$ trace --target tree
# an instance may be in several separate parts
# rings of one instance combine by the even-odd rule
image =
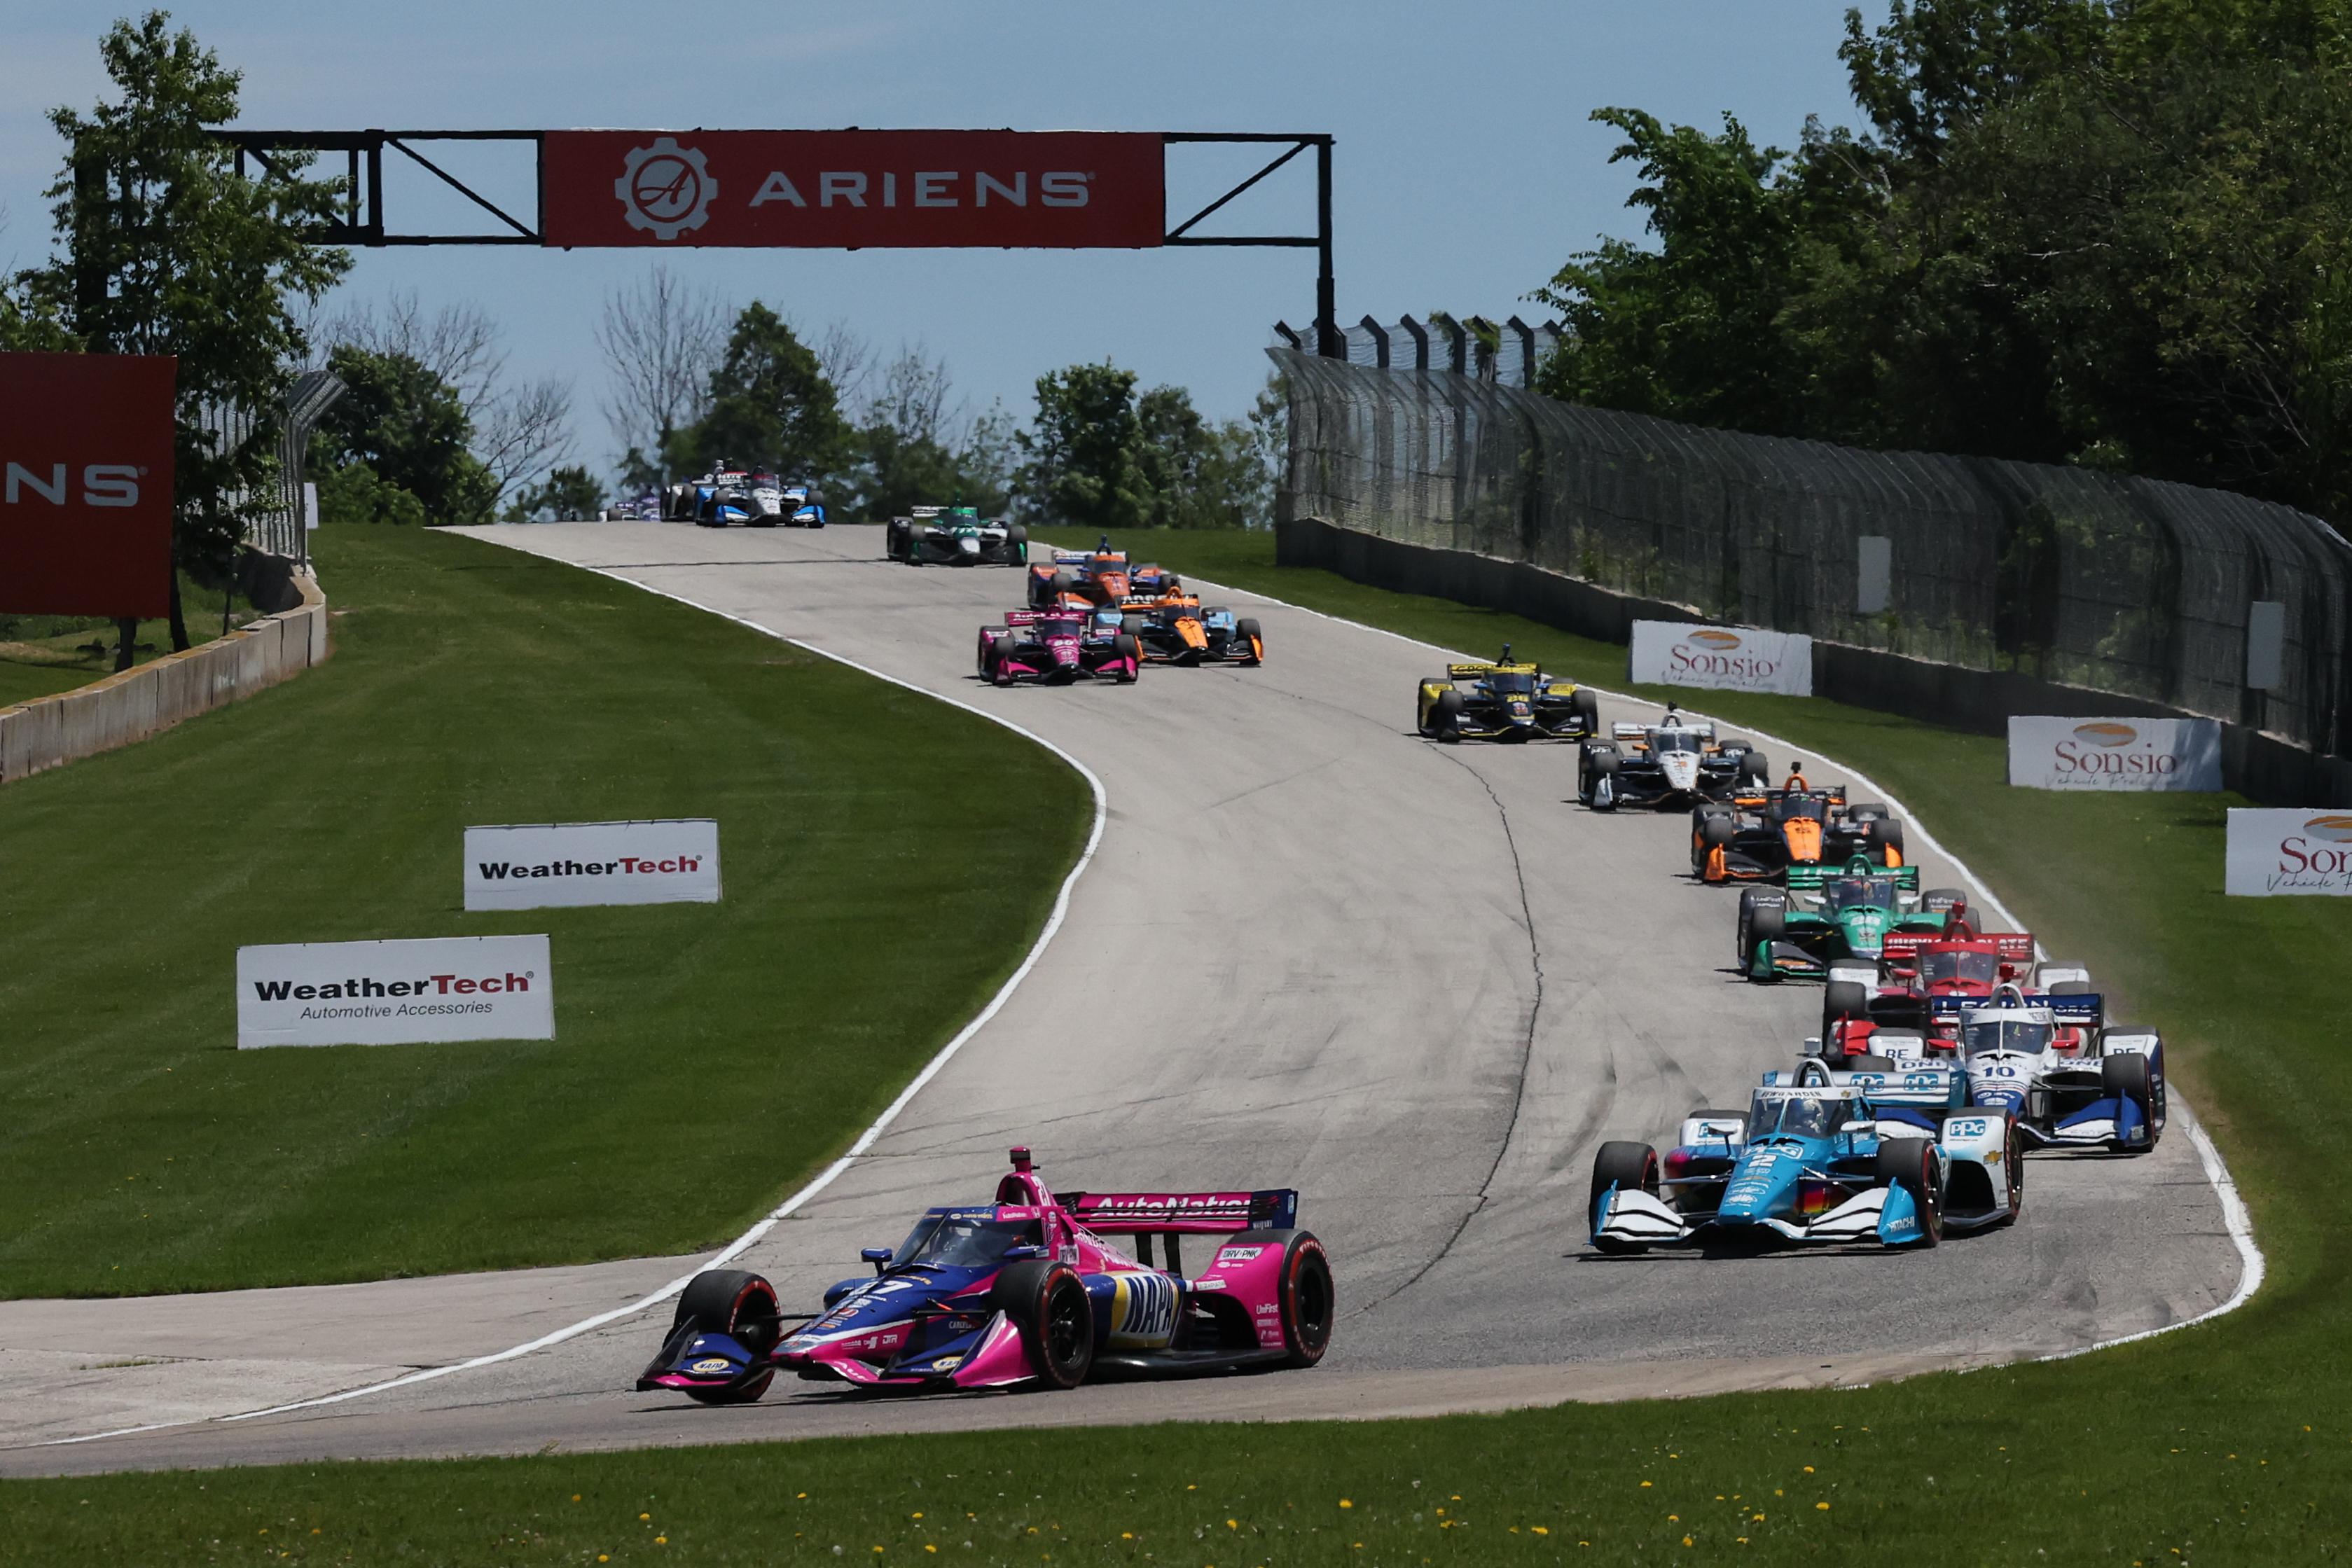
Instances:
[[[506,522],[592,519],[604,505],[605,490],[583,465],[553,467],[542,483],[518,490],[505,514]]]
[[[359,307],[340,314],[324,333],[334,344],[363,350],[376,357],[409,360],[452,391],[467,419],[467,444],[496,486],[491,504],[562,459],[568,452],[572,390],[569,382],[552,377],[515,384],[507,376],[508,359],[496,325],[473,305],[448,305],[427,316],[414,294],[394,294],[381,308]]]
[[[709,373],[708,412],[698,423],[677,433],[667,451],[675,467],[702,468],[721,459],[770,464],[785,476],[821,478],[832,473],[846,453],[851,430],[840,413],[836,392],[814,353],[782,318],[756,299],[740,313],[719,365]]]
[[[634,456],[624,459],[624,484],[631,489],[657,488],[666,479],[658,460],[672,449],[680,431],[700,420],[707,408],[711,375],[725,350],[725,313],[713,295],[689,288],[658,263],[636,288],[608,295],[595,336],[612,377],[604,410],[615,437]]]
[[[1545,371],[1545,389],[1560,397],[1765,433],[2103,465],[2241,490],[2342,517],[2352,510],[2352,6],[2344,0],[2205,0],[2116,5],[2097,0],[1909,0],[1871,31],[1852,13],[1842,53],[1864,129],[1826,131],[1810,122],[1795,154],[1756,148],[1735,120],[1712,136],[1627,110],[1602,110],[1643,175],[1631,204],[1646,210],[1653,246],[1612,240],[1572,258],[1540,297],[1562,310],[1571,332]]]
[[[313,441],[314,458],[326,468],[362,465],[375,481],[415,498],[420,515],[444,524],[488,521],[499,498],[499,483],[469,448],[475,433],[457,388],[411,355],[339,345],[329,355],[328,366],[349,389],[322,418]],[[403,521],[411,514],[396,507],[377,507],[371,512],[374,520]]]
[[[991,515],[1001,512],[1009,502],[1001,418],[965,422],[945,361],[932,359],[920,347],[908,347],[883,368],[855,436],[856,457],[850,471],[857,514],[876,521],[904,515],[917,505],[964,505]]]
[[[1037,407],[1032,428],[1017,437],[1025,460],[1021,476],[1021,486],[1031,508],[1045,518],[1098,530],[1142,527],[1150,515],[1152,494],[1142,455],[1143,432],[1134,400],[1135,373],[1106,363],[1078,364],[1040,377],[1035,384]]]
[[[1184,389],[1161,386],[1136,395],[1134,373],[1108,364],[1071,366],[1039,379],[1034,426],[1015,438],[1025,460],[1016,477],[1029,511],[1042,520],[1065,522],[1103,531],[1133,527],[1227,528],[1263,525],[1271,519],[1272,476],[1264,457],[1264,426],[1242,420],[1213,423],[1200,415]],[[1270,422],[1273,416],[1262,407],[1253,418]]]
[[[61,106],[48,119],[71,149],[65,172],[48,190],[61,256],[17,279],[10,336],[65,325],[89,351],[177,356],[173,551],[176,565],[226,573],[249,518],[270,491],[286,367],[305,361],[309,347],[289,299],[316,301],[351,266],[349,253],[310,246],[303,235],[335,211],[341,183],[309,179],[297,168],[265,179],[242,177],[212,129],[236,120],[240,78],[159,11],[115,24],[100,43],[101,58],[120,98],[83,114]],[[204,407],[236,404],[254,416],[250,438],[227,448],[198,421]],[[173,647],[189,645],[174,572],[171,615]]]

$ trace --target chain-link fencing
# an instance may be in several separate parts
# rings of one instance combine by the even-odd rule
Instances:
[[[311,371],[296,377],[288,386],[277,421],[275,476],[258,495],[231,497],[245,517],[244,543],[256,549],[299,561],[307,561],[305,488],[307,450],[319,419],[347,390],[341,380],[327,371]],[[253,440],[257,422],[252,411],[235,404],[206,404],[199,412],[196,423],[213,435],[217,450],[227,451],[244,447]]]
[[[2352,662],[2347,662],[2352,545],[2315,516],[2226,492],[2074,468],[1951,455],[1880,452],[1726,432],[1566,403],[1450,369],[1384,368],[1271,349],[1288,386],[1291,444],[1284,511],[1400,541],[1531,563],[1619,592],[1677,603],[1710,619],[2141,698],[2241,723],[2325,754],[2344,755],[2352,737]],[[1867,554],[1892,564],[1884,578],[1864,566]]]

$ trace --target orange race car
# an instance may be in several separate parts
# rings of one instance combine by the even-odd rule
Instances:
[[[1848,803],[1844,785],[1818,788],[1790,788],[1743,791],[1728,802],[1705,802],[1694,809],[1690,853],[1694,873],[1707,883],[1786,881],[1791,866],[1843,865],[1859,857],[1873,865],[1898,867],[1905,863],[1903,826],[1880,803]]]
[[[1203,608],[1196,596],[1172,591],[1151,596],[1131,596],[1122,602],[1124,630],[1139,639],[1146,661],[1185,665],[1225,662],[1255,666],[1264,662],[1264,637],[1256,619],[1237,617],[1232,610],[1219,607]]]

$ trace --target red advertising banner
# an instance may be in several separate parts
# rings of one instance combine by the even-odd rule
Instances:
[[[541,141],[541,233],[548,246],[702,246],[789,247],[1149,247],[1161,244],[1165,220],[1163,142],[1157,133],[992,131],[547,131]]]
[[[63,353],[0,353],[0,612],[155,618],[168,613],[172,565],[175,361],[174,358]]]

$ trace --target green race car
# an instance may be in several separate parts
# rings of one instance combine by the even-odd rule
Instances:
[[[1750,886],[1742,890],[1738,917],[1737,956],[1740,971],[1750,981],[1768,982],[1788,977],[1831,977],[1833,966],[1866,968],[1874,982],[1885,937],[1892,931],[1941,936],[1956,918],[1965,920],[1965,895],[1949,888],[1919,893],[1917,866],[1883,867],[1857,855],[1843,867],[1791,867],[1788,887]]]

